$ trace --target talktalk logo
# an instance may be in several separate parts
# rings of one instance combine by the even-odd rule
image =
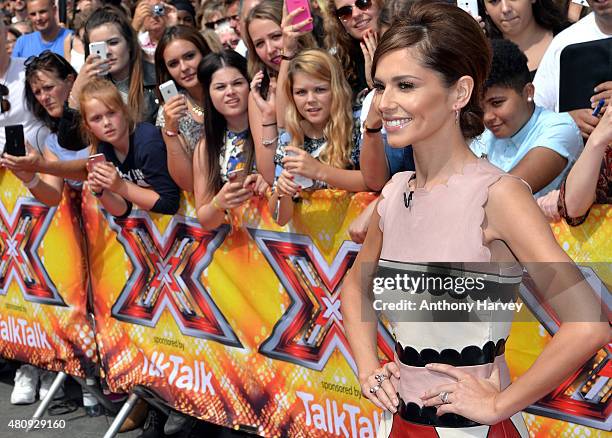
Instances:
[[[138,211],[124,219],[114,219],[107,215],[111,228],[116,232],[118,241],[122,244],[133,266],[133,270],[118,299],[112,308],[112,316],[120,320],[150,327],[155,327],[164,310],[168,310],[173,316],[182,334],[194,337],[213,340],[230,346],[243,347],[235,333],[200,280],[203,272],[210,263],[215,250],[221,245],[229,230],[229,226],[225,225],[213,231],[203,231],[195,219],[175,215],[162,236],[146,212]]]
[[[352,265],[361,246],[349,241],[343,242],[331,264],[327,262],[309,237],[304,235],[249,229],[250,233],[291,298],[291,304],[276,324],[270,337],[263,342],[259,350],[261,354],[320,371],[324,368],[334,350],[339,350],[356,373],[357,368],[345,334],[340,311],[340,289],[345,275]],[[385,325],[378,323],[378,342],[382,353],[390,359],[393,357],[393,340]]]
[[[32,302],[62,306],[66,305],[49,276],[38,254],[38,250],[54,215],[55,208],[50,208],[30,198],[21,197],[17,202],[11,214],[7,212],[5,207],[0,201],[0,295],[6,295],[8,288],[12,281],[16,281],[25,299]]]

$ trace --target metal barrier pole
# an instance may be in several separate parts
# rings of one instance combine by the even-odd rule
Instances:
[[[124,404],[107,431],[104,436],[104,438],[113,438],[118,432],[120,428],[123,423],[127,418],[132,410],[139,399],[138,395],[132,392]]]
[[[37,408],[32,418],[32,425],[43,416],[47,409],[50,403],[53,399],[55,394],[63,383],[67,376],[64,372],[58,372],[58,373],[45,397],[41,402]],[[30,427],[28,427],[26,432],[30,432]]]

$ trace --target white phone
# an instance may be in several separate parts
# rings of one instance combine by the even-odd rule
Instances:
[[[314,185],[314,181],[310,178],[300,175],[295,174],[297,175],[294,175],[293,182],[298,185],[303,189],[309,188],[313,186]],[[286,154],[288,156],[293,156],[297,155],[296,153],[291,151],[287,151]]]
[[[470,14],[474,17],[475,17],[479,16],[478,5],[478,4],[477,0],[457,0],[457,6]]]
[[[106,60],[107,58],[107,47],[106,42],[101,41],[103,42],[99,42],[91,43],[89,45],[89,51],[91,55],[95,55],[99,56],[102,60]]]
[[[169,80],[159,86],[159,90],[161,94],[164,101],[164,102],[168,102],[169,99],[179,94],[176,86],[173,80]]]

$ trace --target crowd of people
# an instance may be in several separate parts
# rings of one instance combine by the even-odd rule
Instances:
[[[182,192],[194,192],[197,219],[204,229],[214,229],[228,220],[228,211],[241,207],[253,197],[266,197],[271,214],[280,225],[288,224],[304,192],[327,188],[356,192],[383,192],[350,226],[350,238],[364,245],[343,289],[343,313],[364,394],[379,407],[406,419],[388,425],[392,437],[410,433],[410,421],[436,427],[423,408],[437,405],[438,414],[458,413],[456,427],[470,428],[482,424],[508,429],[509,417],[523,437],[524,426],[512,415],[543,395],[610,338],[607,325],[568,326],[543,353],[543,367],[535,365],[512,385],[494,390],[461,371],[430,363],[426,368],[460,380],[469,378],[469,389],[423,387],[424,402],[397,393],[391,378],[413,379],[405,367],[392,362],[381,369],[376,358],[374,325],[361,320],[360,302],[368,295],[361,285],[361,266],[375,266],[379,258],[407,262],[492,261],[568,261],[547,228],[547,221],[565,220],[572,227],[585,221],[592,204],[612,201],[612,74],[600,81],[581,107],[561,112],[561,53],[567,46],[607,39],[612,57],[612,1],[478,0],[478,10],[470,14],[443,0],[309,0],[310,9],[287,10],[282,0],[109,0],[71,0],[64,12],[51,0],[7,0],[0,2],[0,126],[23,125],[27,150],[24,157],[2,153],[0,165],[18,177],[37,200],[52,207],[61,203],[65,183],[77,191],[88,190],[108,213],[119,218],[128,216],[134,208],[169,215],[177,214]],[[18,369],[11,403],[34,403],[39,379],[41,398],[53,379],[28,364]],[[426,347],[437,339],[397,330],[398,343]],[[165,433],[175,432],[186,423],[178,412]],[[475,399],[493,400],[486,410]],[[0,152],[6,141],[4,129],[0,129]],[[556,359],[555,372],[545,370]],[[409,405],[420,405],[417,415]],[[457,343],[470,346],[471,338]]]

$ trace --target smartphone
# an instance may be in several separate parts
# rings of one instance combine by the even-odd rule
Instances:
[[[96,164],[105,162],[106,160],[105,155],[101,153],[97,154],[95,154],[88,157],[88,163],[92,166]]]
[[[106,60],[107,58],[107,49],[106,42],[101,41],[103,42],[99,42],[91,43],[89,45],[89,49],[90,55],[95,55],[99,56],[102,60]]]
[[[311,13],[310,8],[309,0],[285,0],[286,5],[288,14],[301,7],[304,8],[304,11],[296,16],[293,20],[291,24],[295,25],[312,17]],[[300,30],[305,31],[313,31],[313,21],[300,29]]]
[[[467,12],[474,17],[480,16],[479,15],[478,4],[477,0],[457,0],[457,6]]]
[[[238,169],[228,172],[227,176],[230,183],[231,182],[242,182],[246,179],[247,175],[246,169],[242,168],[243,169]]]
[[[303,189],[309,188],[313,186],[315,182],[311,179],[307,177],[300,175],[295,174],[297,175],[293,175],[293,182],[298,185]],[[286,154],[288,156],[293,156],[297,155],[297,154],[293,152],[287,151]]]
[[[243,160],[241,154],[237,157],[231,156],[228,162],[227,173],[228,180],[231,182],[237,182],[244,181],[247,175],[247,171]]]
[[[23,125],[6,125],[5,128],[5,134],[6,142],[4,150],[7,154],[14,156],[18,156],[22,157],[26,155],[26,152],[24,136]]]
[[[264,67],[263,76],[259,89],[259,92],[261,96],[264,100],[267,100],[269,89],[270,81],[270,77],[267,70]]]
[[[176,86],[173,80],[169,80],[159,86],[159,90],[164,101],[164,102],[168,102],[168,100],[175,96],[179,94]]]

